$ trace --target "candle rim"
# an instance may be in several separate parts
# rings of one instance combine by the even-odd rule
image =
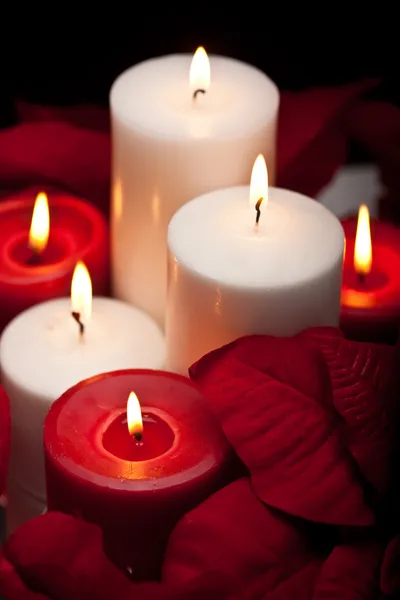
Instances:
[[[225,272],[221,270],[217,275],[211,275],[199,269],[198,263],[194,264],[193,260],[189,261],[182,251],[181,244],[176,242],[175,228],[183,229],[182,220],[185,214],[195,206],[204,207],[205,202],[209,202],[208,209],[212,208],[218,201],[222,206],[228,203],[225,195],[229,192],[240,195],[240,201],[235,197],[235,206],[242,207],[250,213],[248,206],[248,200],[250,189],[250,185],[243,185],[219,189],[200,195],[181,206],[175,213],[171,219],[168,228],[168,247],[170,254],[178,260],[179,264],[189,271],[194,271],[199,279],[220,286],[239,291],[244,288],[250,291],[264,290],[268,285],[272,288],[276,286],[283,290],[292,288],[297,285],[308,285],[319,278],[327,269],[333,269],[338,261],[342,262],[343,258],[344,234],[343,228],[338,218],[320,203],[303,194],[282,188],[269,186],[268,190],[269,196],[268,205],[265,212],[267,213],[269,206],[285,206],[288,197],[313,207],[314,211],[324,216],[326,222],[330,222],[335,229],[335,249],[337,249],[337,255],[327,263],[322,263],[309,274],[283,282],[277,280],[249,283],[245,280],[238,281],[227,277]],[[284,201],[278,195],[283,192],[286,197]],[[267,215],[261,215],[261,219],[267,218]]]
[[[187,417],[185,431],[179,424],[178,431],[174,430],[176,440],[173,451],[169,450],[164,456],[171,455],[167,463],[172,468],[176,459],[180,465],[179,473],[169,472],[164,470],[162,478],[154,479],[154,485],[161,490],[182,485],[183,474],[186,473],[188,480],[201,479],[205,472],[212,472],[214,468],[218,469],[220,464],[227,459],[231,451],[230,447],[218,424],[205,404],[204,397],[198,387],[188,378],[178,374],[163,370],[141,369],[124,369],[101,374],[80,382],[68,390],[57,400],[52,404],[45,420],[44,429],[44,439],[45,453],[49,460],[65,473],[72,472],[74,476],[84,480],[96,478],[96,486],[110,488],[125,493],[131,490],[147,492],[153,478],[148,477],[143,480],[133,479],[125,479],[121,480],[116,476],[102,473],[77,463],[73,458],[66,456],[62,449],[63,445],[58,438],[56,444],[52,438],[53,432],[58,430],[58,420],[64,408],[72,398],[76,396],[82,388],[120,376],[124,377],[139,376],[158,378],[166,378],[191,389],[195,398],[188,401],[192,407],[191,412],[186,408],[184,413]],[[207,445],[200,462],[191,462],[197,458],[185,453],[177,453],[176,448],[187,439],[192,439],[196,435],[203,440],[207,440]],[[208,427],[206,438],[190,424],[194,418],[198,424],[198,415],[206,415]],[[153,461],[157,466],[159,457],[138,463],[150,465]],[[165,410],[166,414],[178,423],[178,418],[175,414],[171,414]],[[184,456],[186,463],[182,467],[182,456]],[[119,460],[125,464],[130,465],[130,461]],[[142,405],[150,409],[145,400]],[[115,464],[115,459],[108,464]],[[151,406],[152,411],[157,407]],[[192,446],[195,447],[195,439]],[[139,394],[140,389],[136,386]]]
[[[182,61],[182,81],[187,81],[188,97],[191,98],[189,82],[189,67],[194,54],[188,53],[174,53],[146,59],[128,68],[118,75],[111,87],[109,95],[111,114],[116,116],[121,122],[150,137],[155,136],[167,140],[184,141],[195,139],[191,133],[185,128],[178,135],[175,129],[173,135],[170,129],[155,129],[148,123],[145,127],[138,118],[126,117],[125,111],[121,109],[119,98],[126,95],[127,78],[132,77],[132,73],[140,69],[170,61],[174,61],[178,59]],[[272,122],[278,112],[280,101],[280,94],[278,86],[265,72],[255,66],[237,59],[217,54],[208,54],[211,64],[212,72],[218,73],[219,63],[229,64],[234,68],[245,69],[257,76],[263,83],[263,88],[268,101],[260,104],[261,108],[259,122],[255,122],[252,127],[243,130],[239,122],[235,128],[235,133],[215,135],[215,130],[211,139],[227,141],[242,137],[245,132],[247,136],[254,132],[258,132],[261,125],[265,126],[265,121]],[[185,124],[187,119],[186,115],[178,117],[181,123]],[[207,137],[198,139],[209,139]],[[250,99],[254,97],[249,95]]]

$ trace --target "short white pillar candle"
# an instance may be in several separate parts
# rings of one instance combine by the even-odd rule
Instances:
[[[70,387],[82,380],[109,371],[128,368],[163,368],[165,361],[165,342],[159,327],[145,314],[129,305],[114,299],[98,297],[93,298],[93,313],[90,318],[91,294],[90,278],[83,263],[78,263],[74,275],[72,287],[72,300],[65,298],[51,300],[32,307],[17,316],[5,329],[0,339],[0,370],[1,382],[10,399],[12,423],[12,445],[9,477],[11,481],[7,520],[7,530],[22,523],[23,514],[14,514],[13,509],[23,502],[14,495],[26,495],[26,502],[33,506],[30,510],[31,517],[33,509],[39,514],[45,506],[45,483],[42,432],[45,417],[52,403]],[[70,312],[75,314],[75,321]]]
[[[144,310],[164,328],[167,273],[167,229],[170,218],[181,205],[198,195],[219,188],[243,184],[248,181],[255,156],[261,152],[267,157],[272,182],[275,174],[275,152],[279,93],[274,83],[262,72],[237,60],[216,56],[210,56],[210,70],[207,56],[203,50],[197,53],[190,70],[192,57],[188,55],[174,55],[148,60],[124,72],[113,84],[110,95],[112,134],[112,278],[114,295]]]
[[[310,326],[337,326],[339,321],[340,300],[344,239],[342,226],[336,217],[316,201],[295,192],[276,188],[268,188],[267,173],[263,157],[259,156],[254,165],[251,186],[240,186],[212,192],[198,197],[179,209],[170,222],[168,234],[169,258],[168,294],[166,324],[167,368],[180,373],[187,373],[188,367],[206,353],[246,334],[269,334],[279,336],[290,336]],[[260,198],[259,213],[254,209]]]

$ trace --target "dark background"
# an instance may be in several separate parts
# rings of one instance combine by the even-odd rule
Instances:
[[[107,105],[110,86],[117,75],[129,66],[150,57],[175,52],[193,52],[198,45],[204,45],[207,51],[235,57],[255,65],[266,72],[282,89],[299,90],[318,85],[335,85],[367,77],[379,77],[383,81],[377,95],[400,105],[398,79],[400,56],[398,37],[399,18],[394,14],[382,13],[377,5],[371,13],[354,14],[332,5],[324,5],[324,12],[318,16],[313,9],[307,14],[301,4],[296,15],[290,5],[249,4],[236,14],[230,6],[221,14],[212,7],[207,10],[175,11],[173,5],[154,5],[121,4],[117,2],[105,5],[102,13],[101,5],[85,6],[58,5],[53,15],[48,13],[51,8],[39,14],[36,9],[32,14],[3,22],[0,44],[1,68],[0,107],[0,126],[14,123],[13,99],[17,97],[37,103],[63,105],[91,102]],[[150,15],[142,14],[146,7]]]

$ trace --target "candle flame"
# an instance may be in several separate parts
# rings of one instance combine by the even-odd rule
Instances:
[[[259,154],[254,163],[251,176],[249,202],[251,207],[254,209],[258,202],[259,206],[265,207],[268,201],[268,176],[267,167],[263,155]]]
[[[140,404],[137,396],[134,392],[130,392],[127,403],[127,420],[129,433],[133,436],[139,441],[141,439],[143,431],[143,423]]]
[[[36,198],[32,215],[31,224],[29,234],[29,246],[34,252],[39,253],[43,252],[47,245],[49,236],[50,225],[50,221],[48,201],[47,197],[45,193],[39,193]]]
[[[370,227],[370,221],[368,207],[362,204],[359,209],[356,235],[354,253],[354,268],[359,275],[366,275],[370,272],[372,265],[372,247]]]
[[[206,92],[210,86],[210,62],[207,54],[204,48],[201,45],[196,51],[192,59],[191,63],[189,76],[190,80],[190,86],[193,94],[200,90]]]
[[[79,315],[79,318],[82,324],[86,325],[91,316],[92,308],[92,285],[90,275],[86,266],[81,260],[76,265],[73,275],[71,285],[71,312]]]

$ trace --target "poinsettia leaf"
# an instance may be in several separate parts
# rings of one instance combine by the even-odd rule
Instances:
[[[163,582],[175,584],[182,584],[202,574],[215,570],[230,581],[233,592],[250,585],[261,576],[265,590],[272,589],[281,581],[293,574],[313,558],[312,550],[304,534],[283,515],[269,509],[260,502],[254,494],[248,479],[244,478],[229,485],[216,493],[199,506],[183,517],[172,533],[167,550],[163,573]]]
[[[388,595],[400,592],[400,535],[398,535],[392,539],[386,547],[382,563],[380,580],[382,592]]]
[[[4,492],[10,451],[10,414],[8,398],[0,385],[0,496]]]
[[[302,333],[299,337],[322,351],[328,365],[332,382],[334,405],[346,422],[346,438],[349,449],[365,476],[378,492],[383,494],[387,493],[395,469],[394,460],[399,426],[400,406],[400,382],[398,366],[400,362],[399,350],[391,346],[349,341],[335,328],[315,328]]]
[[[340,434],[337,415],[333,407],[329,372],[322,354],[319,350],[310,347],[298,338],[277,338],[270,336],[248,336],[207,355],[190,368],[190,375],[202,389],[233,447],[250,472],[253,489],[259,498],[268,505],[295,516],[328,524],[360,526],[373,524],[374,517],[365,500],[355,463]]]
[[[335,598],[342,600],[376,600],[380,597],[379,578],[380,564],[382,559],[383,549],[382,544],[374,541],[347,546],[336,546],[325,562],[317,579],[312,600],[331,600]]]
[[[239,593],[235,600],[311,600],[315,582],[321,567],[322,561],[318,559],[314,559],[298,571],[281,581],[272,589],[267,590],[266,581],[267,577],[256,580]]]

